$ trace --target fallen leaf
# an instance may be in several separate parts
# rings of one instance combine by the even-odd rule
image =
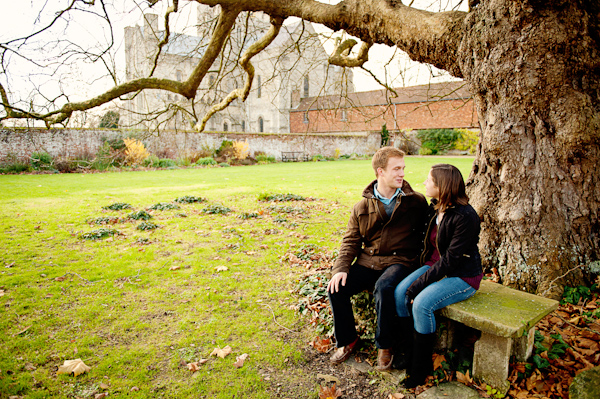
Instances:
[[[217,272],[227,271],[228,269],[228,267],[224,266],[219,266],[215,267],[215,269]]]
[[[442,362],[446,361],[445,356],[443,355],[436,355],[433,365],[435,371],[436,370],[441,367],[442,367]]]
[[[467,370],[468,371],[464,374],[460,372],[457,371],[456,373],[456,377],[457,381],[467,385],[471,384],[473,381],[473,380],[469,375],[469,371]]]
[[[14,335],[21,335],[28,331],[32,326],[29,326],[19,332]]]
[[[342,394],[341,389],[337,388],[335,382],[331,387],[325,386],[320,386],[319,394],[319,398],[322,399],[335,399],[339,398]]]
[[[4,296],[5,295],[5,291],[4,290],[0,290],[0,297]]]
[[[247,251],[246,254],[249,255],[254,255],[257,253],[254,251]]]
[[[320,352],[324,353],[328,352],[331,347],[331,341],[329,338],[325,338],[315,337],[315,338],[310,344],[313,348]]]
[[[139,391],[140,389],[139,387],[135,386],[133,387],[132,387],[130,391]]]
[[[188,369],[192,372],[195,372],[199,370],[199,363],[197,362],[192,362],[187,364]]]
[[[53,280],[61,282],[62,281],[66,280],[68,278],[65,276],[59,276],[61,277],[57,277]]]
[[[170,271],[179,270],[180,268],[180,266],[171,266],[169,269]]]
[[[100,388],[105,390],[108,389],[109,389],[109,385],[104,383],[100,383],[99,386]]]
[[[237,368],[241,368],[243,366],[244,362],[249,356],[248,354],[243,354],[241,355],[236,357],[236,361],[233,365]]]
[[[229,346],[227,346],[222,349],[218,348],[220,347],[215,348],[211,353],[210,356],[217,356],[221,358],[224,358],[232,352],[232,348]]]
[[[394,394],[389,394],[387,399],[404,399],[405,397],[405,395],[401,393],[392,393]]]
[[[336,377],[331,375],[321,374],[317,374],[317,379],[323,379],[326,383],[330,383],[332,382],[338,384],[340,383],[340,380]]]
[[[103,393],[95,394],[94,399],[100,399],[104,398],[108,396],[108,393],[104,392]]]
[[[33,364],[30,363],[27,363],[24,367],[25,369],[29,371],[33,371],[37,369],[36,368]]]
[[[75,376],[88,372],[91,368],[85,364],[81,359],[76,359],[72,360],[66,360],[63,365],[58,368],[57,374],[71,374],[71,372]]]

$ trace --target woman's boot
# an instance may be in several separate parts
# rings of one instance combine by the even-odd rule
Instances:
[[[392,367],[399,370],[409,368],[413,345],[414,323],[412,317],[400,317],[398,324],[399,333],[398,346]]]
[[[424,383],[428,375],[432,375],[433,369],[432,355],[436,337],[436,333],[426,334],[421,334],[415,331],[413,350],[410,366],[407,371],[409,376],[403,385],[408,388],[414,388]]]

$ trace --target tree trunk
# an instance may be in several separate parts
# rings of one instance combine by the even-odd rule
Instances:
[[[483,0],[465,20],[466,33],[459,51],[461,69],[474,95],[481,127],[480,142],[473,168],[467,184],[472,203],[482,217],[481,253],[487,268],[497,267],[504,284],[554,298],[561,296],[565,285],[577,285],[584,283],[591,270],[598,269],[599,244],[600,158],[599,144],[600,128],[600,41],[598,37],[598,4],[590,5],[586,1],[552,0],[547,1]]]

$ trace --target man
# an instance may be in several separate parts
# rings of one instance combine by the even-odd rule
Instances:
[[[346,361],[356,348],[358,341],[351,302],[352,296],[365,290],[373,290],[377,315],[377,327],[375,340],[378,351],[377,370],[386,370],[390,368],[393,360],[392,346],[394,339],[393,323],[396,316],[394,293],[396,287],[417,265],[419,253],[422,243],[422,229],[427,208],[427,203],[423,195],[414,191],[404,179],[405,170],[404,152],[392,147],[383,147],[373,156],[372,165],[377,178],[363,192],[363,199],[354,206],[338,256],[332,270],[332,277],[327,287],[328,294],[334,317],[334,330],[338,348],[331,357],[331,362],[337,364]]]

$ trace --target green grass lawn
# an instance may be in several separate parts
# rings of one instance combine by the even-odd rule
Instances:
[[[351,207],[374,176],[369,160],[331,162],[285,163],[243,167],[125,172],[119,173],[0,176],[0,398],[19,396],[30,398],[58,398],[91,397],[105,391],[112,397],[164,398],[272,398],[274,389],[264,376],[303,362],[302,350],[313,334],[294,307],[299,302],[294,290],[305,269],[288,265],[280,259],[287,253],[310,243],[329,249],[338,248]],[[407,157],[406,179],[421,193],[430,165],[445,161],[459,167],[467,178],[473,158]],[[160,227],[152,230],[137,230],[142,221],[127,219],[130,214],[159,203],[177,204],[179,209],[152,210],[150,222]],[[65,360],[81,358],[92,370],[76,377],[55,372]],[[292,193],[316,200],[272,203],[256,200],[261,193]],[[84,235],[102,228],[114,229],[119,233],[100,240],[83,239]],[[232,347],[232,354],[224,358],[209,357],[214,348]],[[175,203],[176,197],[191,196],[206,198],[206,202]],[[226,214],[203,212],[212,204],[232,209]],[[113,203],[128,203],[133,208],[115,211],[102,208]],[[203,359],[210,359],[193,374],[186,365]],[[250,355],[241,368],[234,367],[237,355]],[[112,225],[98,225],[99,218],[112,219]],[[306,397],[316,397],[316,389]],[[303,379],[301,374],[289,377]]]

